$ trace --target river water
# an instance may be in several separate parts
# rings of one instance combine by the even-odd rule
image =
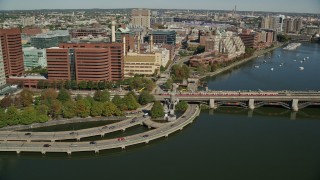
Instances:
[[[63,179],[168,179],[210,179],[279,180],[320,180],[320,107],[314,107],[301,110],[296,114],[283,108],[275,107],[257,108],[253,112],[240,108],[228,108],[224,107],[214,110],[204,110],[194,123],[181,131],[170,136],[150,143],[146,145],[140,145],[121,150],[104,151],[99,154],[90,153],[76,153],[69,156],[65,154],[48,154],[44,156],[38,153],[17,155],[13,153],[0,153],[0,180],[27,179],[44,179],[48,180]],[[265,90],[281,90],[285,89],[304,90],[320,90],[319,56],[320,50],[318,44],[304,44],[295,51],[285,51],[279,48],[270,54],[248,63],[239,68],[209,79],[208,85],[211,89],[232,90],[254,90],[258,89]],[[130,131],[141,132],[147,129],[134,128]],[[303,63],[299,62],[307,56],[311,57]],[[302,65],[305,69],[303,71],[299,70]],[[119,136],[128,135],[119,133]],[[280,68],[280,63],[285,63]],[[269,70],[274,67],[274,71]]]

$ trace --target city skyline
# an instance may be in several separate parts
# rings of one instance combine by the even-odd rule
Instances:
[[[270,0],[266,3],[262,5],[261,3],[254,0],[227,0],[222,3],[216,0],[200,0],[196,1],[188,0],[184,0],[183,3],[180,1],[174,1],[164,0],[160,1],[154,0],[138,0],[134,1],[130,0],[118,1],[107,2],[102,0],[91,0],[90,2],[83,0],[71,0],[67,1],[57,0],[53,3],[52,1],[46,0],[30,0],[26,1],[18,0],[0,0],[0,10],[25,10],[48,9],[90,9],[94,8],[107,9],[132,8],[170,9],[192,9],[215,10],[233,10],[235,5],[237,5],[237,11],[255,11],[278,12],[312,13],[319,13],[320,6],[320,2],[317,0],[307,0],[303,1],[299,0],[284,0],[280,2],[276,0]],[[250,7],[246,6],[250,3]],[[289,3],[292,6],[288,6]]]

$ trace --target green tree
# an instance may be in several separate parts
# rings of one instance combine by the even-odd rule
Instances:
[[[4,109],[0,108],[0,128],[7,126],[7,121],[6,114]]]
[[[46,81],[42,80],[39,80],[37,84],[37,87],[40,89],[44,89],[44,82]]]
[[[101,116],[104,109],[104,104],[101,102],[93,102],[92,106],[91,107],[91,116],[95,117],[96,116]]]
[[[184,101],[180,101],[176,106],[176,110],[179,111],[185,112],[186,111],[188,107],[188,103]]]
[[[163,72],[167,69],[165,67],[161,65],[160,68],[160,72]]]
[[[123,103],[122,99],[119,95],[115,95],[112,100],[112,103],[118,107]]]
[[[135,97],[131,94],[129,94],[125,95],[125,96],[122,101],[123,101],[123,102],[127,107],[128,110],[136,110],[139,106],[139,105]]]
[[[172,78],[169,78],[163,85],[165,89],[171,90],[170,89],[172,88],[173,82]]]
[[[78,85],[76,81],[74,80],[72,80],[71,83],[71,89],[76,90],[78,89]]]
[[[138,101],[141,105],[145,105],[154,101],[155,99],[155,97],[147,91],[142,91],[139,96]]]
[[[85,81],[81,81],[79,84],[79,89],[82,90],[83,90],[87,88],[87,82]]]
[[[76,103],[76,110],[77,116],[81,117],[82,118],[88,117],[90,114],[90,106],[88,107],[86,103],[82,98],[80,101],[79,99]]]
[[[76,116],[76,103],[74,101],[70,100],[66,102],[63,105],[62,110],[62,114],[64,118],[72,118]]]
[[[88,81],[87,84],[87,89],[92,90],[94,85],[95,84],[91,81]]]
[[[67,79],[64,83],[64,88],[68,90],[71,89],[71,82],[68,80]]]
[[[8,125],[13,126],[11,125],[16,125],[20,123],[20,114],[16,107],[12,106],[11,106],[7,109],[6,116],[6,120]]]
[[[35,107],[28,107],[24,109],[21,113],[20,125],[21,124],[22,124],[26,125],[31,124],[35,122],[37,122],[37,114],[35,109],[33,108]]]
[[[71,97],[69,93],[66,89],[62,88],[63,89],[60,89],[58,94],[57,99],[63,103],[71,100]]]
[[[159,101],[156,101],[150,111],[151,117],[154,118],[161,118],[165,116],[164,109],[162,105]]]
[[[97,90],[94,95],[94,100],[101,102],[111,101],[110,100],[110,94],[108,90],[100,91],[102,90]]]
[[[49,119],[48,115],[49,107],[43,104],[36,107],[37,118],[37,122],[42,123],[48,121]]]
[[[107,84],[106,81],[101,81],[98,83],[99,89],[103,90],[107,88]]]
[[[118,109],[116,105],[111,102],[106,102],[103,104],[103,108],[102,115],[105,116],[110,116],[115,115],[113,116],[118,116],[122,114],[120,110]]]

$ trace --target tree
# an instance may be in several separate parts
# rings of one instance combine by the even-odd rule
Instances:
[[[100,81],[98,84],[99,89],[103,90],[106,89],[107,85],[106,81]]]
[[[88,81],[87,84],[87,89],[92,90],[94,85],[92,81]]]
[[[118,107],[123,103],[121,102],[123,102],[121,97],[119,95],[115,95],[112,100],[112,103]]]
[[[71,89],[76,90],[78,89],[78,85],[76,81],[74,80],[72,80],[71,83]]]
[[[66,89],[68,90],[71,89],[71,82],[68,80],[67,79],[64,83],[65,90]]]
[[[7,108],[11,106],[12,104],[13,106],[13,99],[12,95],[8,95],[4,97],[0,102],[1,107],[3,108]]]
[[[41,105],[40,105],[36,107],[37,117],[38,122],[40,122],[40,123],[48,121],[49,117],[48,116],[49,107],[43,104]]]
[[[123,104],[125,104],[126,105],[128,110],[136,110],[139,106],[138,102],[137,101],[133,95],[131,94],[127,94],[123,99]]]
[[[63,103],[67,101],[70,101],[71,99],[71,97],[69,93],[66,89],[62,88],[63,89],[60,89],[58,94],[57,99]]]
[[[49,113],[53,119],[58,118],[61,113],[62,107],[62,106],[61,102],[55,99],[56,100],[51,100],[49,104]]]
[[[76,112],[77,116],[84,118],[89,116],[90,114],[90,105],[89,108],[83,99],[79,100],[76,103]]]
[[[37,87],[40,89],[44,89],[44,80],[39,80],[37,84]]]
[[[81,81],[79,84],[79,89],[82,90],[87,88],[87,82],[85,81]]]
[[[27,89],[23,89],[23,90],[20,94],[20,98],[22,106],[25,107],[32,105],[33,101],[33,95],[34,95],[32,91],[31,93],[31,91]]]
[[[172,88],[173,82],[172,78],[169,78],[163,85],[165,89],[170,90]]]
[[[162,105],[159,101],[156,101],[151,109],[150,113],[152,118],[163,118],[165,116],[164,109]]]
[[[103,108],[102,115],[105,116],[111,116],[113,115],[118,116],[122,114],[120,110],[118,109],[116,105],[111,102],[106,102],[103,104]]]
[[[13,126],[11,125],[16,125],[20,123],[20,115],[16,107],[12,106],[10,106],[7,111],[6,114],[6,120],[8,125]]]
[[[50,89],[43,90],[41,94],[41,100],[55,100],[57,98],[58,94],[55,90],[50,88]]]
[[[165,67],[161,65],[160,68],[160,72],[163,72],[167,69]]]
[[[93,102],[92,106],[91,107],[91,116],[95,117],[96,116],[101,116],[104,109],[104,104],[101,102]]]
[[[6,114],[4,110],[5,109],[0,108],[0,128],[7,126],[7,121]]]
[[[142,91],[139,96],[138,100],[139,104],[143,105],[153,102],[155,99],[155,97],[147,91]]]
[[[72,118],[76,116],[76,103],[74,101],[70,100],[68,101],[66,101],[63,105],[62,110],[62,114],[64,118]]]
[[[111,101],[110,100],[110,95],[109,91],[105,90],[104,91],[98,90],[97,90],[94,95],[94,100],[101,102]]]
[[[182,112],[186,111],[188,107],[188,103],[184,101],[180,101],[176,106],[176,110],[178,111],[182,111]]]
[[[22,124],[26,125],[31,124],[37,121],[37,115],[36,110],[32,107],[28,107],[24,109],[21,113],[20,125],[21,124]]]

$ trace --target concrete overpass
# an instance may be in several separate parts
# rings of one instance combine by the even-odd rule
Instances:
[[[183,101],[198,103],[204,102],[209,104],[210,108],[216,108],[223,105],[232,106],[239,106],[251,109],[259,108],[259,107],[267,105],[272,106],[280,106],[297,111],[300,109],[305,108],[309,106],[320,106],[320,92],[296,92],[276,91],[260,92],[262,91],[254,92],[247,92],[225,91],[218,91],[216,92],[211,92],[207,93],[203,92],[197,93],[166,94],[161,94],[155,95],[156,100],[161,101],[165,101],[166,99],[170,99],[174,98]]]
[[[89,142],[53,142],[49,143],[45,146],[45,142],[32,142],[14,141],[0,142],[0,151],[7,152],[15,152],[19,154],[21,152],[40,152],[44,154],[48,152],[62,152],[70,154],[73,152],[77,152],[92,151],[97,153],[102,150],[111,149],[121,148],[123,149],[128,146],[144,143],[148,143],[153,140],[164,137],[168,137],[170,134],[183,129],[187,125],[192,122],[200,113],[200,109],[198,105],[189,105],[188,110],[179,118],[175,122],[171,124],[167,124],[159,128],[142,133],[134,135],[121,138],[112,139],[96,141],[94,144]],[[145,118],[141,117],[138,121],[140,122]]]
[[[68,140],[75,139],[79,142],[81,138],[96,136],[100,136],[102,137],[106,134],[118,131],[124,131],[128,128],[138,125],[143,125],[143,121],[147,120],[149,118],[143,118],[145,119],[134,117],[129,119],[116,123],[104,126],[74,131],[47,132],[30,132],[8,131],[0,131],[0,141],[24,141],[28,142],[37,141],[49,141],[53,142],[59,140]]]

